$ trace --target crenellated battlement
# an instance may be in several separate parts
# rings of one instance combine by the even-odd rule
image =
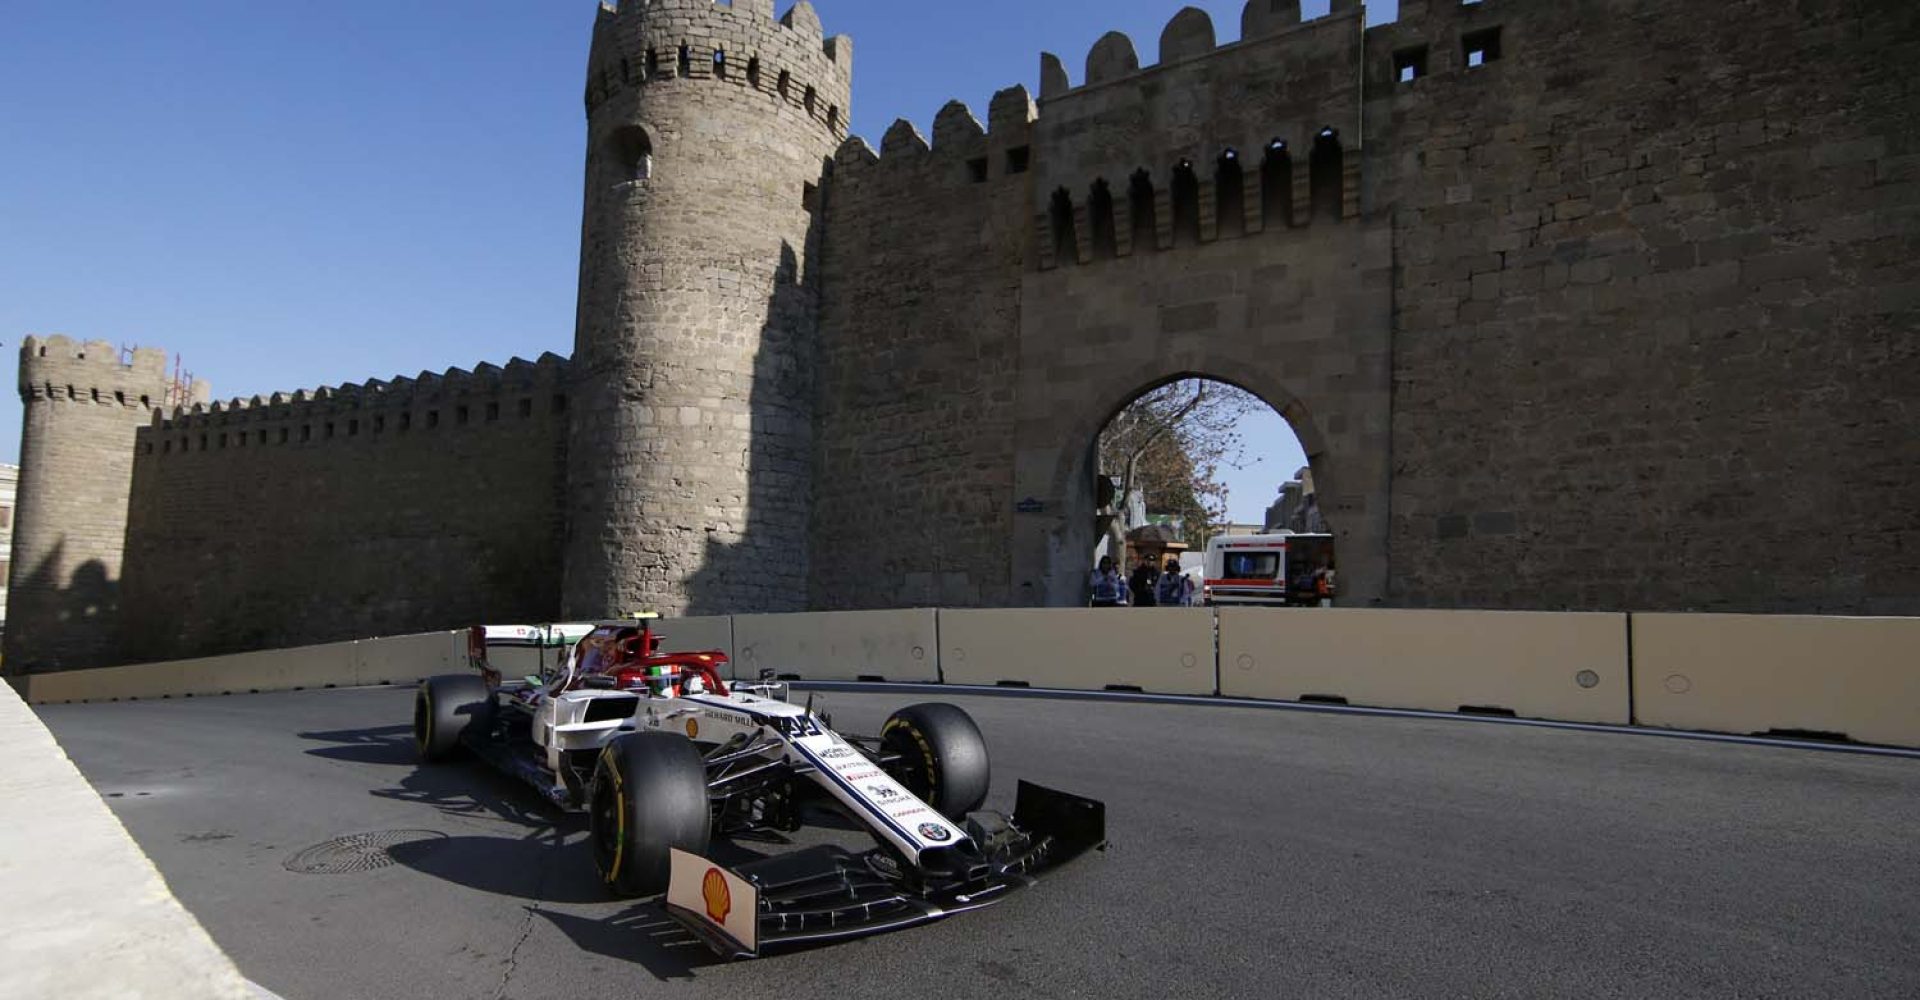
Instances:
[[[931,143],[914,123],[906,119],[896,120],[883,136],[878,154],[861,136],[849,137],[834,156],[836,182],[856,182],[875,170],[920,169],[956,183],[977,183],[1027,173],[1031,168],[1031,143],[1037,111],[1029,91],[1020,84],[997,92],[991,102],[985,126],[968,105],[958,100],[949,101],[934,117]]]
[[[138,432],[138,451],[141,456],[178,455],[224,449],[304,444],[357,439],[373,440],[386,435],[552,419],[565,414],[569,360],[549,352],[533,363],[516,357],[503,367],[484,363],[470,371],[458,368],[379,380],[241,398],[154,411],[151,424]]]
[[[1239,40],[1222,43],[1210,14],[1197,7],[1185,7],[1172,17],[1158,40],[1157,62],[1144,65],[1132,37],[1114,30],[1098,39],[1085,58],[1083,82],[1077,86],[1072,83],[1065,61],[1053,53],[1041,54],[1041,101],[1048,101],[1082,89],[1113,83],[1215,55],[1219,51],[1273,40],[1305,28],[1313,29],[1359,21],[1365,16],[1359,0],[1333,0],[1328,15],[1310,20],[1302,20],[1299,0],[1249,0],[1243,10]],[[1283,50],[1278,59],[1287,61]],[[1276,43],[1284,50],[1285,41]]]
[[[60,335],[26,337],[21,346],[18,389],[24,402],[59,400],[121,406],[153,408],[162,404],[166,381],[166,351],[154,348],[138,348],[124,352],[109,341],[79,341]]]
[[[827,37],[811,4],[801,0],[776,20],[772,0],[740,0],[728,7],[708,0],[628,0],[617,7],[601,6],[595,27],[586,94],[588,115],[614,98],[643,87],[727,84],[761,94],[811,119],[837,137],[846,136],[850,114],[853,43],[846,35]]]

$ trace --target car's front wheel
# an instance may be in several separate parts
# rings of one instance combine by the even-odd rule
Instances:
[[[619,896],[655,896],[666,889],[670,871],[670,848],[705,855],[710,841],[711,821],[705,763],[698,749],[689,740],[667,733],[634,733],[617,738],[602,750],[588,794],[589,826],[595,861],[604,882]]]
[[[985,741],[971,717],[957,706],[943,703],[923,703],[898,710],[888,719],[882,731],[882,748],[898,756],[892,775],[910,791],[948,818],[959,821],[982,805],[989,791],[990,767]]]

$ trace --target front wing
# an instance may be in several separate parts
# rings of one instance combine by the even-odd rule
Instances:
[[[732,870],[676,850],[666,902],[668,913],[723,958],[750,958],[776,950],[898,930],[988,906],[1034,883],[1036,875],[1105,845],[1104,804],[1021,781],[1011,821],[992,813],[975,813],[966,824],[979,853],[944,857],[948,870],[908,867],[884,849],[857,853],[834,847],[818,847],[756,861]]]

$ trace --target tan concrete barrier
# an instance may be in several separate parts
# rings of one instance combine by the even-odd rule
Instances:
[[[1637,614],[1632,617],[1636,716],[1642,725],[1746,734],[1775,731],[1838,734],[1863,742],[1920,748],[1920,618],[1867,619],[1687,614]]]
[[[741,616],[733,618],[733,642],[738,655],[734,662],[736,677],[753,678],[762,668],[808,680],[842,680],[883,679],[893,682],[933,682],[939,680],[936,612],[916,610]]]
[[[364,640],[352,643],[352,685],[363,686],[384,684],[409,685],[434,675],[469,672],[467,652],[468,637],[466,629]]]
[[[699,652],[720,651],[728,656],[733,667],[737,669],[739,665],[734,661],[734,619],[730,616],[709,616],[705,617],[669,618],[654,622],[654,628],[662,637],[662,652]]]
[[[353,686],[354,643],[348,642],[324,645],[238,654],[180,662],[182,689],[185,694],[200,695],[242,694],[252,692],[288,691]]]
[[[1443,711],[1492,710],[1522,717],[1627,725],[1630,715],[1626,615],[1516,612],[1224,608],[1220,610],[1220,666],[1223,695],[1280,700],[1342,699],[1351,705]]]
[[[9,803],[0,831],[0,936],[7,960],[0,962],[0,996],[23,998],[54,997],[248,998],[255,995],[196,919],[175,898],[156,869],[10,685],[0,684],[0,755],[8,764],[0,773],[0,802]]]
[[[36,704],[238,694],[383,684],[412,684],[427,676],[467,670],[464,630],[253,652],[190,660],[34,675],[29,679],[28,698]]]
[[[1209,695],[1215,692],[1213,615],[1205,609],[1169,608],[1141,609],[1080,609],[950,610],[940,612],[940,666],[947,683],[985,685],[1013,684],[1082,690],[1124,688],[1156,693]]]

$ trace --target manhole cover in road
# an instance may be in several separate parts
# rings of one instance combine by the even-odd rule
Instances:
[[[347,835],[307,848],[295,854],[283,864],[288,871],[303,874],[348,874],[369,871],[389,866],[396,862],[389,850],[400,845],[444,841],[448,839],[446,834],[429,830],[395,830]]]

